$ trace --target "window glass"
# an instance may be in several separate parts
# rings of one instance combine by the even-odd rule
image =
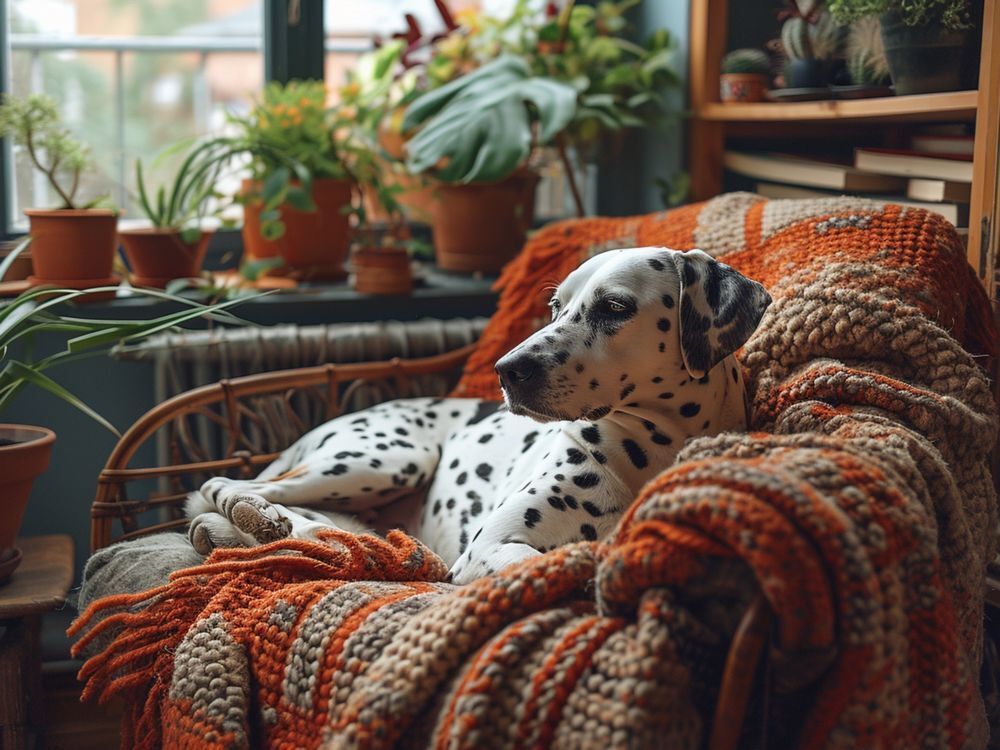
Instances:
[[[81,180],[80,196],[85,199],[106,194],[129,216],[134,216],[135,158],[141,156],[152,184],[169,177],[175,164],[169,158],[156,165],[152,157],[166,146],[187,138],[221,130],[225,125],[227,111],[245,111],[263,82],[261,2],[255,0],[9,0],[10,44],[10,89],[15,96],[42,92],[55,99],[68,127],[91,147],[95,165]],[[22,208],[55,206],[57,202],[42,176],[32,170],[26,154],[15,152],[12,168],[11,217],[20,223]]]

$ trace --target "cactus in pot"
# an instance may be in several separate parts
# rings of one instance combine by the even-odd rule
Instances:
[[[794,0],[783,13],[784,21],[781,31],[782,46],[787,59],[785,75],[787,85],[793,88],[826,86],[832,60],[838,55],[842,42],[843,30],[818,0]]]
[[[879,19],[874,16],[865,16],[851,24],[847,37],[845,55],[847,67],[852,83],[858,85],[885,86],[890,83],[891,78],[882,38]]]
[[[761,101],[767,88],[770,60],[767,54],[758,49],[745,48],[731,51],[721,60],[720,97],[722,102],[748,102]]]

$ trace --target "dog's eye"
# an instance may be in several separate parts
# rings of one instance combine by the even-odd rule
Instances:
[[[603,305],[606,310],[614,314],[622,314],[628,309],[626,304],[616,299],[611,298],[607,298],[603,301]]]

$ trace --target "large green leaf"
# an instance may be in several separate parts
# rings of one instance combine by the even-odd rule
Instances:
[[[571,122],[576,111],[577,92],[573,87],[548,78],[534,77],[522,59],[508,56],[499,58],[467,75],[419,98],[408,108],[403,121],[403,131],[423,126],[408,144],[408,169],[416,174],[434,169],[437,177],[448,182],[494,181],[505,178],[528,159],[532,146],[532,122],[538,121],[538,141],[543,144],[550,141]]]

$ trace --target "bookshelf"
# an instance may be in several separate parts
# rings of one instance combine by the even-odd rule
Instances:
[[[890,140],[894,135],[885,123],[975,123],[974,170],[969,217],[968,259],[997,306],[997,258],[1000,247],[1000,198],[998,160],[1000,111],[1000,0],[985,0],[979,90],[868,99],[721,104],[719,100],[719,64],[727,49],[727,34],[730,4],[727,0],[691,0],[689,73],[691,114],[688,131],[688,149],[692,199],[702,201],[723,191],[723,157],[728,141],[737,138],[745,145],[780,135],[785,138],[839,132],[841,138],[858,138],[857,145],[865,145],[862,134],[879,127]],[[747,13],[745,4],[732,5]]]

